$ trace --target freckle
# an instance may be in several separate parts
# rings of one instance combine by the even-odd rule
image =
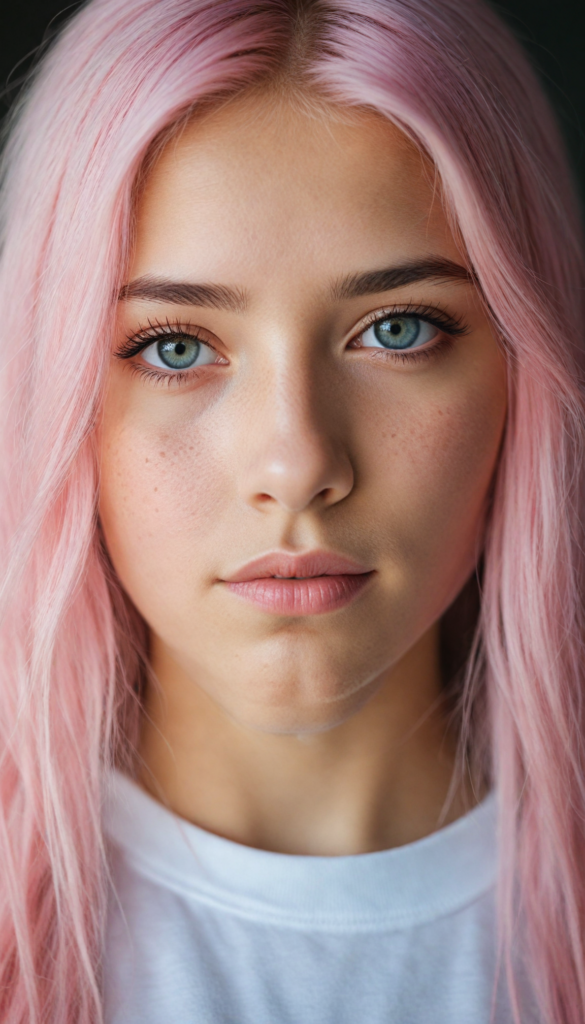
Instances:
[[[166,457],[166,453],[163,451],[159,453],[160,455],[160,457]]]
[[[148,463],[149,461],[149,459],[147,458],[145,458],[145,463]]]
[[[158,490],[158,487],[155,487],[154,490],[155,494]]]

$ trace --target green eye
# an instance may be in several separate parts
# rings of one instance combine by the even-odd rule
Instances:
[[[157,342],[157,351],[162,363],[172,369],[185,369],[190,367],[196,362],[201,346],[199,342],[192,338],[185,336],[179,336],[172,339]]]
[[[362,334],[361,343],[363,347],[381,347],[392,350],[400,351],[419,347],[432,340],[439,332],[435,326],[417,317],[411,316],[390,316],[375,322]]]
[[[143,350],[142,355],[144,362],[154,367],[180,371],[215,362],[216,354],[209,346],[190,335],[178,333],[169,335],[153,343]]]

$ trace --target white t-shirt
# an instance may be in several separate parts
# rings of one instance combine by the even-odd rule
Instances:
[[[458,821],[417,842],[388,851],[352,856],[328,857],[284,855],[250,848],[211,834],[175,816],[125,776],[114,773],[106,806],[105,826],[112,853],[112,888],[106,942],[104,984],[106,1024],[490,1024],[495,972],[494,884],[495,872],[495,800],[493,796]],[[507,1024],[513,1020],[502,984],[498,987],[493,1022]]]

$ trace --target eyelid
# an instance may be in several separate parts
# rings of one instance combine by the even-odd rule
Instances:
[[[140,329],[126,336],[125,340],[118,348],[116,354],[118,358],[129,359],[140,354],[143,350],[161,340],[176,335],[184,335],[192,338],[214,351],[220,358],[224,358],[218,347],[214,342],[219,342],[211,333],[197,325],[171,321],[167,319],[166,321],[148,321],[148,326]],[[209,340],[210,334],[214,341]]]
[[[347,344],[358,341],[363,333],[374,324],[388,318],[401,316],[422,320],[435,326],[445,334],[453,336],[462,336],[468,333],[469,329],[461,317],[452,315],[439,306],[434,306],[422,304],[402,303],[382,307],[367,314],[350,333]]]

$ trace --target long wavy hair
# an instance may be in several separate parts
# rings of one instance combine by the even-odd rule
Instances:
[[[487,751],[500,814],[499,961],[519,1020],[523,1011],[514,981],[515,950],[521,939],[544,1019],[556,1024],[582,1024],[585,1019],[585,852],[583,580],[584,526],[583,267],[574,196],[557,130],[532,70],[503,25],[480,0],[91,0],[74,16],[36,70],[15,111],[4,153],[0,269],[0,555],[0,1016],[4,1024],[96,1024],[102,1019],[100,968],[107,886],[100,813],[105,770],[132,747],[140,708],[140,678],[147,654],[145,628],[121,594],[101,543],[96,508],[98,481],[95,434],[107,372],[115,304],[131,245],[133,194],[144,161],[168,128],[204,104],[265,84],[347,106],[373,108],[403,129],[434,161],[448,213],[509,358],[509,412],[487,528],[479,626],[461,692],[464,749]]]

